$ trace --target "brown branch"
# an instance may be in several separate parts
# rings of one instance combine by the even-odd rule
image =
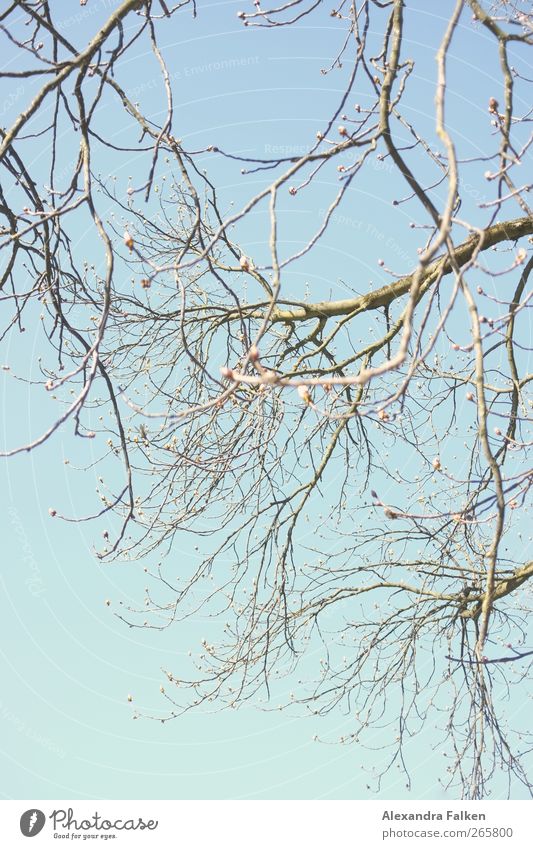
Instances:
[[[494,588],[491,597],[492,604],[496,601],[508,595],[517,589],[530,578],[533,576],[533,560],[516,569],[513,575],[508,578],[494,583]],[[479,618],[482,608],[481,600],[475,607],[461,612],[460,617],[477,620]]]
[[[276,309],[271,316],[272,322],[288,322],[332,317],[352,313],[356,314],[386,306],[411,290],[414,272],[388,285],[355,298],[349,298],[336,301],[324,301],[300,305],[292,309]],[[533,218],[526,216],[507,222],[495,224],[484,231],[481,251],[505,241],[512,241],[533,233]],[[449,274],[452,270],[452,262],[448,256],[441,256],[428,266],[424,274],[419,293],[420,297],[425,293],[439,274]],[[476,233],[455,249],[455,262],[460,265],[468,262],[479,247],[479,237]]]

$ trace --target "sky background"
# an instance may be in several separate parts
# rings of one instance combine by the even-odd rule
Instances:
[[[0,672],[0,749],[2,798],[205,798],[365,799],[370,771],[384,756],[369,750],[313,742],[313,735],[334,738],[350,727],[343,714],[317,719],[248,706],[234,712],[195,712],[167,724],[133,719],[128,693],[139,710],[158,709],[162,667],[169,668],[190,649],[201,621],[191,623],[190,632],[129,630],[114,614],[120,602],[136,604],[143,590],[143,563],[102,565],[92,554],[100,529],[92,524],[59,524],[47,516],[51,505],[68,515],[84,515],[94,507],[91,476],[73,473],[72,440],[68,426],[38,451],[2,463],[2,590]],[[160,25],[160,41],[172,74],[175,103],[174,133],[190,148],[215,144],[228,151],[264,155],[301,153],[324,125],[342,91],[349,65],[326,77],[318,71],[333,60],[341,37],[326,8],[294,29],[273,32],[244,29],[235,16],[242,2],[200,3],[196,22],[186,12]],[[314,285],[336,298],[344,295],[342,280],[382,283],[376,257],[404,272],[413,269],[418,241],[409,228],[410,214],[406,208],[403,229],[398,229],[398,213],[376,197],[374,182],[395,179],[385,168],[374,166],[349,195],[337,224],[313,259]],[[451,49],[449,121],[463,156],[491,147],[487,115],[488,98],[501,95],[495,46],[482,31],[474,39],[465,20]],[[411,116],[432,137],[435,58],[451,3],[407,2],[406,27],[417,70],[410,103]],[[404,777],[393,772],[384,777],[380,798],[446,798],[438,781],[444,764],[434,728],[428,727],[410,743],[413,789],[407,792]],[[43,430],[52,411],[48,399],[4,376],[2,388],[3,439],[6,445],[18,444]],[[118,73],[154,121],[162,120],[164,104],[153,58],[138,48]],[[84,45],[114,4],[90,0],[85,7],[58,0],[53,5],[65,35],[77,46]],[[319,222],[318,213],[337,186],[317,180],[316,193],[298,207],[297,217],[288,202],[280,220],[291,226],[284,246],[293,250]],[[222,198],[240,203],[265,183],[259,177],[240,175],[241,166],[206,154],[205,166],[221,186]],[[3,351],[4,360],[36,364],[43,340],[33,329]],[[29,87],[11,85],[0,100],[0,123],[7,127],[32,96]],[[97,164],[115,173],[120,192],[137,177],[137,156]],[[261,221],[252,219],[240,233],[250,256],[263,251]],[[123,142],[127,135],[118,113],[109,108],[103,117],[112,136]],[[473,169],[471,188],[465,186],[465,212],[471,213],[479,197],[479,170]],[[378,220],[386,242],[378,246],[364,229],[368,220]],[[291,271],[293,292],[301,291],[311,270]],[[92,251],[90,238],[80,223],[77,246]],[[512,706],[519,725],[530,706]],[[192,549],[174,552],[176,559],[194,557]],[[65,156],[78,142],[65,136]],[[381,746],[380,731],[368,743]],[[503,781],[496,794],[506,795]]]

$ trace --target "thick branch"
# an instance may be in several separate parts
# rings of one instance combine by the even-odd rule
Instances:
[[[388,285],[354,298],[349,298],[336,301],[325,301],[301,305],[292,309],[276,309],[271,316],[272,322],[289,322],[346,315],[352,313],[356,314],[388,305],[411,290],[414,272]],[[496,224],[484,231],[481,251],[505,241],[513,241],[519,238],[533,233],[533,219],[527,216],[515,220]],[[452,271],[452,264],[448,256],[441,256],[428,266],[424,273],[419,292],[421,297],[440,273],[447,274]],[[479,247],[480,237],[476,233],[455,249],[455,260],[459,266],[468,261]]]
[[[492,603],[512,593],[533,576],[533,560],[516,569],[513,575],[506,579],[495,582],[494,589],[491,598]],[[461,618],[477,619],[481,613],[482,607],[482,602],[479,602],[475,607],[461,612]]]

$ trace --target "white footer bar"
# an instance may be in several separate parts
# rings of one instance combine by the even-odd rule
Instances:
[[[109,800],[93,801],[9,800],[0,802],[0,831],[4,847],[32,846],[37,847],[84,845],[112,846],[122,849],[130,847],[179,847],[185,849],[331,849],[367,849],[401,847],[444,849],[448,847],[496,847],[505,849],[529,849],[533,846],[532,803],[527,801],[436,802],[404,801],[200,801]],[[27,842],[35,837],[35,844]]]

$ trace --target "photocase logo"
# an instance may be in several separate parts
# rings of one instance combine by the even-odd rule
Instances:
[[[46,818],[44,813],[38,809],[30,809],[23,813],[20,819],[20,829],[23,835],[27,837],[33,837],[40,833],[45,824]]]
[[[40,833],[44,826],[47,818],[51,821],[50,826],[54,833],[54,837],[80,837],[79,832],[84,832],[83,838],[99,836],[105,838],[119,836],[111,832],[153,831],[158,828],[159,821],[154,819],[145,820],[141,817],[120,818],[111,820],[96,811],[88,816],[76,819],[74,809],[55,809],[47,817],[40,809],[32,808],[24,812],[20,818],[20,830],[25,837],[32,837]]]

